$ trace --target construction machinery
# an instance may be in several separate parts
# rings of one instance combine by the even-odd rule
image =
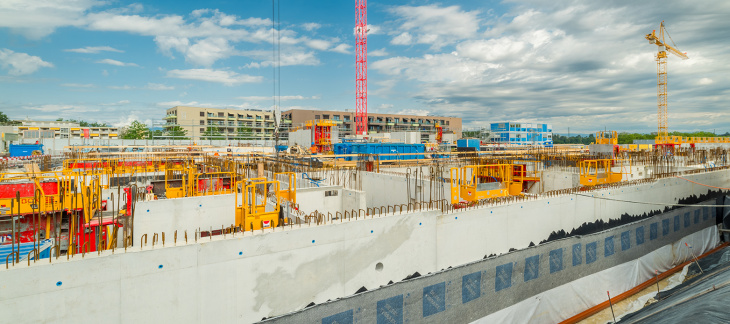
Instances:
[[[595,135],[595,144],[599,144],[618,145],[618,135],[616,131],[598,131]]]
[[[535,181],[535,177],[528,177],[524,165],[506,164],[490,164],[488,165],[469,165],[458,168],[455,167],[450,169],[451,186],[451,200],[452,204],[458,204],[462,200],[468,202],[473,202],[484,199],[511,196],[522,195],[525,181]]]
[[[315,120],[305,122],[305,129],[310,129],[312,132],[312,145],[310,149],[312,153],[332,154],[333,151],[332,134],[333,127],[337,125],[333,120]]]
[[[590,160],[584,160],[579,162],[579,166],[580,184],[583,186],[592,186],[604,184],[614,183],[622,181],[625,174],[630,174],[631,167],[630,160],[616,159],[592,159]]]
[[[279,216],[281,207],[280,182],[275,180],[268,180],[265,178],[254,178],[236,183],[235,206],[235,225],[246,231],[257,230],[267,228],[276,227],[284,222]]]
[[[436,142],[437,144],[441,144],[443,139],[443,129],[441,125],[437,122],[436,122],[434,126],[435,127],[437,131],[436,138]]]
[[[689,59],[686,53],[679,51],[671,38],[664,25],[664,21],[661,21],[658,35],[655,29],[644,37],[652,43],[658,46],[658,52],[656,56],[657,68],[657,90],[658,112],[658,131],[655,144],[659,146],[672,146],[681,144],[676,137],[669,137],[668,131],[667,100],[667,54],[668,52],[684,60]],[[665,40],[665,34],[672,43],[672,45],[667,44]]]

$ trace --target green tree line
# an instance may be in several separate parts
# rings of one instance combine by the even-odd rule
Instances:
[[[180,126],[174,126],[167,128],[164,130],[152,130],[144,124],[138,121],[133,121],[131,125],[123,130],[121,134],[121,139],[172,139],[185,140],[189,139],[187,131]],[[204,133],[202,133],[200,139],[205,140],[223,140],[227,138],[218,127],[208,127]],[[245,138],[249,138],[253,135],[252,128],[240,127],[237,130],[237,137]]]
[[[587,145],[595,142],[595,138],[593,134],[586,136],[578,135],[568,136],[553,134],[553,144],[582,144]],[[656,138],[656,134],[651,134],[633,133],[623,132],[618,134],[618,144],[633,144],[633,140],[653,140]],[[727,133],[719,135],[709,132],[670,132],[669,136],[696,137],[714,137],[723,136],[725,137],[730,136],[730,132],[725,132]]]

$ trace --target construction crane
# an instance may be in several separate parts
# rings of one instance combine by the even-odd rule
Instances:
[[[660,25],[658,36],[655,29],[644,37],[659,48],[656,56],[657,66],[657,89],[658,111],[658,131],[655,144],[660,145],[670,145],[679,144],[671,140],[668,135],[667,102],[667,51],[684,60],[689,58],[686,54],[679,51],[671,38],[664,25],[664,20]],[[665,33],[673,45],[667,44],[665,40]]]
[[[356,27],[355,31],[356,37],[356,118],[355,122],[357,135],[367,135],[368,126],[367,105],[367,31],[367,11],[366,6],[367,0],[356,0]]]

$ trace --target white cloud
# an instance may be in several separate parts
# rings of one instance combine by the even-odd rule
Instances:
[[[370,65],[373,71],[385,76],[390,82],[376,82],[379,86],[372,89],[380,98],[409,98],[433,113],[462,117],[466,126],[500,120],[534,120],[551,123],[559,131],[570,125],[572,131],[592,131],[604,125],[619,131],[656,131],[656,64],[653,57],[657,48],[644,41],[642,36],[657,27],[659,21],[671,16],[671,24],[667,23],[673,39],[681,50],[689,52],[691,59],[684,61],[670,56],[668,64],[670,85],[669,102],[670,130],[696,130],[700,127],[709,127],[704,122],[730,127],[730,122],[722,121],[725,108],[720,104],[725,85],[730,82],[730,69],[717,63],[727,55],[722,47],[709,44],[706,40],[724,37],[720,31],[730,29],[730,22],[718,17],[730,14],[730,3],[714,2],[712,9],[697,7],[685,2],[671,0],[659,10],[647,3],[620,4],[613,2],[590,1],[554,6],[544,1],[519,0],[506,2],[506,12],[502,14],[487,13],[488,21],[483,21],[480,14],[472,15],[471,22],[446,27],[442,32],[433,26],[443,27],[447,18],[428,19],[422,8],[409,12],[393,10],[398,17],[389,27],[392,43],[407,44],[433,44],[426,55],[414,48],[398,56],[373,61]],[[429,4],[426,11],[440,8]]]
[[[54,32],[56,28],[68,26],[82,26],[85,22],[84,17],[87,11],[95,6],[103,5],[106,1],[94,0],[4,0],[0,2],[0,27],[5,27],[10,28],[13,32],[18,33],[30,39],[40,39]]]
[[[351,50],[351,45],[343,43],[342,43],[333,48],[332,49],[331,51],[344,54],[351,54],[355,53]]]
[[[380,26],[372,25],[373,24],[369,24],[367,25],[368,31],[368,35],[380,34],[382,30],[381,30]]]
[[[324,51],[330,48],[331,44],[331,42],[324,40],[317,39],[313,39],[306,42],[306,45],[312,48],[317,50]]]
[[[199,41],[187,48],[185,52],[186,60],[199,65],[208,66],[212,65],[216,61],[231,56],[234,52],[234,50],[226,39],[214,37],[206,38]]]
[[[68,83],[64,83],[60,85],[64,87],[83,88],[91,88],[96,87],[92,84],[86,84]]]
[[[96,63],[113,65],[118,66],[122,66],[122,67],[126,66],[130,66],[137,67],[138,65],[134,63],[127,63],[111,59],[104,59],[96,62]]]
[[[712,79],[708,78],[701,78],[698,82],[699,85],[709,85],[714,83],[714,81]]]
[[[427,5],[423,6],[401,6],[393,8],[392,12],[400,17],[402,22],[398,28],[402,31],[407,31],[414,34],[416,38],[412,38],[410,33],[402,33],[391,41],[392,44],[407,45],[414,41],[417,43],[428,44],[435,48],[439,48],[445,45],[461,39],[469,38],[475,35],[479,28],[479,11],[464,11],[458,6],[440,7],[436,5]]]
[[[302,24],[302,28],[308,31],[312,31],[318,29],[322,27],[321,24],[312,22],[308,23],[306,23]]]
[[[264,79],[260,76],[242,75],[231,71],[206,69],[189,69],[187,70],[172,70],[167,72],[167,77],[177,78],[182,79],[221,83],[228,86],[244,83],[258,83]]]
[[[380,48],[382,49],[370,50],[368,52],[368,56],[379,57],[384,56],[388,56],[389,54],[386,50],[385,48]]]
[[[70,52],[82,53],[91,54],[98,54],[98,53],[106,51],[111,52],[116,52],[123,53],[124,51],[113,48],[109,46],[101,46],[91,47],[87,46],[87,47],[72,49],[66,49],[63,51]]]
[[[195,101],[192,101],[185,103],[181,101],[168,101],[166,102],[160,102],[155,105],[163,107],[185,106],[201,106],[203,105]]]
[[[76,113],[79,112],[95,112],[100,110],[99,108],[95,108],[81,105],[55,104],[46,104],[42,105],[36,105],[26,106],[22,109],[29,110],[33,110],[43,112],[51,112],[59,115],[63,113],[72,112]]]
[[[127,85],[123,85],[125,86],[109,86],[106,88],[117,90],[130,90],[134,89],[134,87]]]
[[[397,114],[408,115],[423,116],[427,116],[429,115],[429,111],[428,110],[416,109],[405,109],[407,110],[402,110],[394,113]]]
[[[319,59],[315,56],[313,52],[302,52],[295,49],[289,51],[282,51],[281,55],[281,59],[279,63],[281,66],[304,65],[309,65],[311,66],[320,64]],[[265,60],[261,62],[255,62],[245,65],[244,68],[260,68],[274,65],[271,59],[271,54],[264,52],[249,53],[249,56]]]
[[[99,105],[108,106],[119,106],[128,104],[131,102],[128,100],[121,100],[116,102],[110,103],[103,103]]]
[[[149,90],[173,90],[176,88],[173,86],[168,86],[163,84],[153,83],[148,83],[146,87],[145,88]]]
[[[288,96],[281,96],[277,99],[279,99],[282,101],[295,100],[316,100],[321,98],[318,96],[314,96],[308,97],[300,95],[292,95]],[[273,100],[273,96],[244,96],[240,97],[236,97],[236,99],[239,99],[249,101],[268,101]]]
[[[412,44],[413,38],[410,33],[406,32],[403,32],[391,40],[390,43],[394,45],[408,45]]]
[[[253,108],[258,109],[262,109],[262,107],[254,106],[248,103],[237,105],[224,104],[204,103],[199,102],[195,101],[184,102],[180,101],[169,101],[165,102],[160,102],[155,105],[160,107],[164,107],[168,108],[176,106],[190,106],[211,108],[232,109],[230,108],[237,109],[251,109]]]
[[[31,55],[24,53],[20,53],[7,49],[0,49],[0,67],[7,69],[9,74],[17,76],[30,74],[35,72],[42,67],[53,67],[53,64],[42,60],[40,57]]]

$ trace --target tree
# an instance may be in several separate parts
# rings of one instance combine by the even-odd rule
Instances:
[[[253,135],[253,131],[251,128],[245,127],[240,127],[237,129],[237,133],[236,137],[239,139],[250,139]]]
[[[220,130],[216,127],[208,127],[204,133],[202,135],[202,139],[209,140],[221,140],[225,139]]]
[[[165,131],[166,135],[170,137],[172,139],[188,139],[186,136],[188,131],[184,129],[180,126],[176,125],[169,128]]]
[[[164,139],[162,130],[149,130],[147,134],[147,138],[150,139]]]
[[[0,123],[8,123],[10,121],[8,117],[5,113],[1,112],[0,113]]]
[[[147,126],[140,122],[135,120],[130,126],[123,130],[122,135],[122,139],[144,139],[150,132]]]
[[[96,122],[90,123],[86,121],[73,119],[68,119],[65,121],[77,123],[82,127],[109,127],[109,125],[105,123],[100,122]],[[63,121],[63,118],[59,118],[55,121]]]

